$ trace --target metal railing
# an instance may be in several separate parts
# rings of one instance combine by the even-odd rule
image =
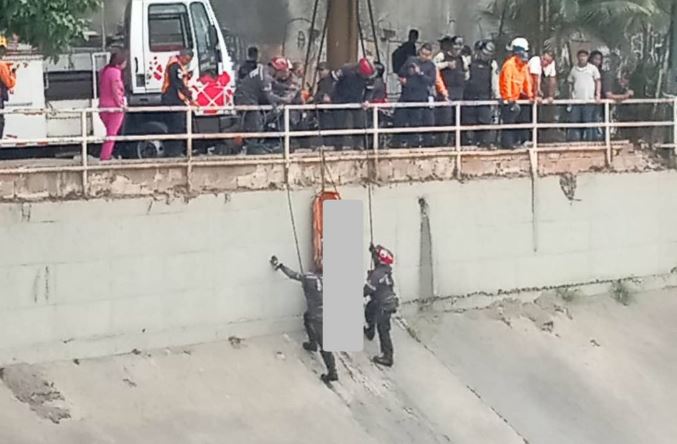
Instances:
[[[491,101],[430,102],[414,103],[294,105],[277,108],[269,106],[238,106],[223,108],[168,107],[164,106],[117,109],[102,109],[96,108],[51,110],[47,109],[0,109],[0,114],[67,114],[80,116],[81,132],[79,136],[4,140],[0,141],[0,149],[18,145],[35,146],[47,144],[80,145],[80,164],[37,166],[20,166],[4,167],[0,164],[0,176],[10,174],[28,174],[45,172],[78,172],[82,174],[83,188],[87,194],[90,172],[127,169],[186,168],[188,189],[191,189],[191,175],[194,167],[205,166],[285,165],[287,171],[293,163],[301,164],[353,160],[367,160],[377,166],[381,159],[419,159],[439,157],[455,158],[457,175],[462,173],[462,157],[522,153],[528,153],[531,160],[537,164],[539,153],[570,151],[605,151],[606,163],[612,165],[612,131],[624,128],[672,128],[672,143],[667,145],[677,152],[677,98],[672,99],[633,99],[621,102],[608,101],[588,102],[569,100],[559,100],[548,103],[516,102],[523,107],[531,107],[531,121],[526,123],[474,125],[464,125],[461,113],[471,107],[491,107],[495,109],[506,105]],[[148,113],[185,113],[186,132],[181,134],[151,134],[99,137],[89,134],[89,119],[103,112]],[[180,141],[185,143],[185,157],[89,163],[88,148],[106,141],[130,143],[156,141],[165,142]],[[248,132],[237,129],[225,132],[197,133],[193,125],[196,112],[224,112],[239,114],[247,112],[262,112],[279,113],[281,127],[274,131]],[[308,130],[292,128],[292,113],[362,110],[365,122],[370,119],[368,127],[356,129],[316,129]],[[225,141],[236,139],[280,140],[282,153],[260,155],[194,156],[195,142]],[[463,134],[470,131],[506,131],[510,130],[531,130],[531,146],[507,150],[468,149],[463,146]],[[454,109],[455,120],[451,126],[382,127],[381,113],[411,108],[433,111],[440,108]],[[345,136],[364,137],[365,150],[325,155],[324,148],[309,154],[293,153],[293,142],[301,138],[324,138]],[[593,105],[603,108],[603,121],[584,123],[541,122],[538,114],[544,107],[580,106]],[[411,134],[443,134],[453,134],[454,146],[446,147],[412,148],[402,150],[386,149],[382,137]],[[603,140],[584,144],[544,144],[539,140],[540,130],[600,129],[604,132]],[[633,105],[671,107],[670,120],[612,121],[612,107]],[[379,168],[374,168],[376,180]]]

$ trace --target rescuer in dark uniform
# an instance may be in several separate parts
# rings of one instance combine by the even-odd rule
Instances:
[[[445,36],[439,41],[441,50],[434,58],[433,60],[440,72],[441,77],[448,92],[448,99],[452,101],[463,101],[468,71],[462,53],[464,46],[464,39],[460,36]],[[436,124],[443,126],[453,126],[456,122],[455,107],[439,107],[436,111]],[[443,146],[449,144],[455,137],[450,134],[441,134],[439,142]]]
[[[479,41],[476,46],[477,50],[473,61],[470,66],[470,78],[465,87],[465,100],[470,101],[485,101],[493,99],[493,86],[494,66],[493,62],[495,54],[495,46],[493,41]],[[464,109],[463,118],[463,124],[472,126],[479,125],[490,125],[492,121],[491,105],[484,105],[482,106],[469,106]],[[475,131],[467,133],[469,142],[474,145],[485,146],[489,145],[489,131]]]
[[[373,340],[378,330],[381,351],[382,355],[372,359],[376,363],[390,368],[393,364],[393,346],[390,334],[391,326],[391,317],[397,310],[399,302],[394,290],[394,281],[392,275],[392,265],[394,261],[394,255],[384,247],[370,245],[370,251],[376,267],[369,272],[364,289],[364,297],[370,296],[370,300],[365,309],[365,316],[367,325],[364,330],[368,340]]]
[[[326,384],[334,381],[338,381],[335,359],[332,353],[323,350],[323,286],[321,270],[316,273],[307,272],[302,274],[294,271],[279,262],[278,258],[274,256],[269,260],[275,270],[281,270],[288,278],[301,282],[306,300],[307,304],[307,310],[304,316],[304,325],[310,341],[303,343],[303,348],[308,351],[313,352],[320,351],[323,360],[327,368],[327,374],[323,374],[321,378]]]

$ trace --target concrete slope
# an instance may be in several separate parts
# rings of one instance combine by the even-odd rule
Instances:
[[[94,443],[225,443],[468,443],[490,440],[508,444],[522,442],[510,428],[475,396],[429,352],[400,328],[395,328],[395,337],[401,362],[393,370],[381,370],[369,361],[369,355],[375,353],[375,344],[369,344],[369,354],[339,354],[340,382],[330,389],[319,381],[322,365],[319,357],[301,350],[301,335],[262,338],[249,341],[213,344],[182,349],[147,352],[93,360],[7,368],[3,374],[4,386],[0,384],[0,442],[18,444],[48,443],[53,444]],[[55,425],[49,419],[70,416]],[[41,393],[41,387],[52,386],[50,394]],[[14,396],[30,399],[26,404],[19,401]]]
[[[674,443],[677,435],[676,407],[677,391],[677,350],[674,345],[677,334],[677,300],[674,290],[637,295],[627,307],[606,296],[566,304],[543,299],[534,304],[502,303],[481,311],[469,313],[421,316],[412,321],[411,327],[442,363],[476,392],[486,405],[490,406],[530,443],[557,444],[599,444]]]
[[[544,295],[533,303],[505,300],[486,309],[455,313],[420,313],[395,323],[396,367],[384,370],[369,362],[378,344],[369,342],[364,353],[338,355],[341,380],[330,389],[318,380],[323,369],[319,356],[301,350],[302,334],[239,340],[185,348],[160,350],[92,360],[4,368],[0,376],[0,444],[161,443],[465,443],[530,444],[672,443],[676,435],[677,359],[673,338],[677,337],[677,299],[671,291],[640,295],[627,307],[606,296],[565,303],[555,295]]]

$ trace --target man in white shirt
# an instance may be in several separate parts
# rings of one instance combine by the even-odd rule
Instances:
[[[550,50],[544,50],[541,56],[534,56],[529,60],[528,67],[532,82],[534,97],[541,99],[544,103],[549,104],[555,99],[557,88],[557,72],[554,52]],[[538,115],[540,123],[555,123],[557,110],[556,106],[540,106]],[[557,140],[557,130],[553,129],[539,130],[539,140],[543,142],[551,142]]]
[[[532,81],[534,97],[539,97],[548,100],[554,99],[556,88],[556,82],[557,74],[554,53],[550,50],[545,50],[541,56],[535,56],[531,58],[528,64],[530,73],[532,77]]]
[[[578,60],[578,64],[572,68],[568,78],[571,90],[571,99],[592,102],[588,104],[575,105],[571,107],[570,118],[570,123],[595,123],[595,118],[596,106],[594,101],[601,101],[601,75],[597,67],[589,63],[588,64],[589,54],[587,50],[580,50],[577,55]],[[569,133],[569,140],[576,141],[584,140],[589,141],[595,140],[596,128],[574,128]]]

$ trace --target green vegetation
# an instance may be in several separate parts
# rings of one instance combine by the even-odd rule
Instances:
[[[572,303],[573,302],[580,297],[580,292],[578,289],[574,289],[569,287],[561,287],[556,289],[556,293],[557,297],[563,300],[568,303]]]
[[[629,306],[633,299],[632,293],[630,289],[627,284],[622,281],[617,281],[612,284],[611,291],[611,297],[619,303],[625,306]]]
[[[87,22],[83,17],[100,7],[100,0],[0,0],[0,31],[8,37],[16,34],[21,41],[32,45],[42,53],[48,56],[55,56],[67,48],[71,41],[83,35]]]

